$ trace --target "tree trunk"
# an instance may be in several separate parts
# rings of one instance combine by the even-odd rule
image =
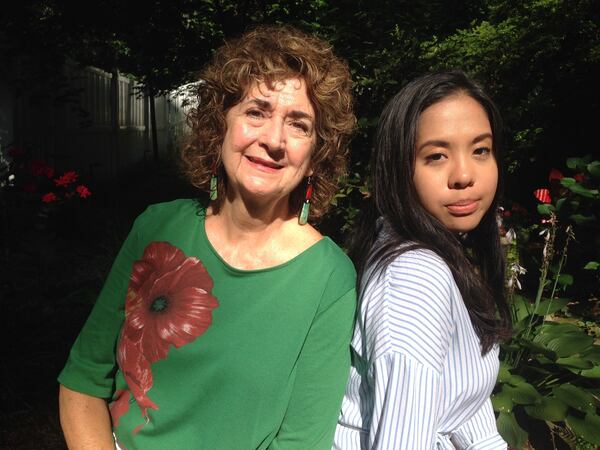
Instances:
[[[155,163],[159,163],[159,155],[157,137],[156,110],[155,112],[155,99],[154,95],[152,91],[149,92],[150,113],[150,117],[152,137],[152,145],[154,161]]]

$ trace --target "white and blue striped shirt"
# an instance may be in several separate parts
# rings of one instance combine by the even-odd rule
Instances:
[[[448,267],[440,257],[431,251],[419,249],[406,252],[395,259],[380,276],[369,281],[363,293],[352,345],[353,362],[334,441],[334,450],[452,449],[487,450],[507,449],[507,445],[498,434],[494,415],[489,397],[495,384],[499,365],[497,345],[482,357],[479,339],[474,330],[460,292]]]

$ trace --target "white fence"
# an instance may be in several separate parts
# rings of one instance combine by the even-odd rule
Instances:
[[[141,93],[138,85],[132,80],[122,75],[118,76],[118,86],[113,83],[113,74],[91,67],[80,69],[66,67],[65,74],[69,85],[62,89],[69,94],[68,98],[51,101],[37,101],[33,95],[22,95],[18,98],[7,96],[14,105],[4,105],[2,111],[8,111],[6,120],[1,121],[11,126],[12,130],[0,130],[3,134],[3,147],[8,144],[7,139],[11,139],[13,143],[62,170],[73,169],[78,170],[97,183],[111,183],[120,174],[131,168],[153,160],[148,98]],[[185,103],[182,95],[174,95],[155,98],[158,145],[161,159],[169,158],[177,149],[185,130]]]

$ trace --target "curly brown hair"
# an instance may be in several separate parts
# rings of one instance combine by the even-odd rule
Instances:
[[[240,102],[255,83],[264,83],[271,88],[276,82],[291,78],[299,78],[305,81],[308,97],[315,111],[316,144],[311,156],[313,193],[310,212],[313,220],[322,216],[327,210],[331,200],[338,188],[338,181],[345,172],[348,142],[356,124],[356,119],[353,113],[352,83],[347,65],[333,53],[330,45],[320,39],[288,26],[261,26],[246,33],[240,38],[228,41],[216,51],[211,62],[201,73],[197,89],[197,106],[190,111],[187,119],[192,132],[181,151],[181,164],[183,172],[192,185],[208,192],[213,169],[217,171],[219,182],[219,197],[212,205],[218,212],[227,185],[225,173],[220,162],[221,149],[226,130],[226,114],[230,108]],[[305,183],[301,183],[290,195],[290,211],[298,212],[304,199]]]

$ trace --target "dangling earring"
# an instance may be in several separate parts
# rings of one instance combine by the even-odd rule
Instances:
[[[304,203],[303,203],[299,217],[298,222],[301,225],[305,225],[308,220],[310,208],[310,201],[312,197],[313,191],[313,186],[311,182],[311,178],[309,175],[307,182],[307,186]]]
[[[217,174],[216,163],[212,171],[210,182],[210,200],[213,201],[217,200],[218,196],[218,179]]]

